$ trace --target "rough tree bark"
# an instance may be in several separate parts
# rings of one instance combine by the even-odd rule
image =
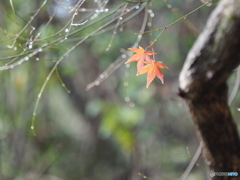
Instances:
[[[204,30],[201,34],[188,54],[179,79],[179,94],[185,101],[188,106],[199,137],[203,144],[203,154],[210,171],[219,172],[238,172],[238,177],[222,176],[215,176],[211,178],[215,180],[218,179],[224,180],[231,179],[240,179],[240,141],[236,125],[229,110],[228,101],[228,89],[226,81],[229,76],[232,72],[240,63],[240,0],[221,0],[216,8],[211,15]]]

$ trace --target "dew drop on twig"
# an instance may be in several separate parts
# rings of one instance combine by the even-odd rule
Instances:
[[[135,103],[131,102],[129,105],[131,106],[129,107],[135,107]]]
[[[154,17],[154,13],[150,13],[150,17]]]
[[[97,80],[94,84],[97,86],[100,84],[99,80],[98,82]]]
[[[102,80],[105,76],[102,74],[100,74],[99,78],[100,77]]]
[[[168,4],[167,6],[170,10],[172,7],[172,5]]]
[[[136,8],[134,9],[139,9],[141,7],[138,5],[134,7]]]
[[[122,58],[126,58],[126,54],[122,54],[121,56]]]
[[[130,98],[129,97],[125,97],[125,100],[126,102],[130,102]]]

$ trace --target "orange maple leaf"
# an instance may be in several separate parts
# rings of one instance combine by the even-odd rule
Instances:
[[[125,63],[125,64],[130,62],[137,61],[138,61],[137,66],[137,71],[139,72],[144,66],[144,62],[151,63],[151,60],[150,55],[152,55],[157,54],[151,51],[145,51],[140,45],[139,48],[127,48],[134,52],[137,54],[133,54]]]
[[[137,74],[138,75],[148,73],[147,76],[147,81],[146,88],[148,88],[150,84],[156,76],[161,80],[162,84],[164,84],[164,76],[161,70],[160,69],[160,68],[164,68],[168,69],[168,67],[166,65],[159,61],[155,61],[151,60],[151,63],[144,66]]]

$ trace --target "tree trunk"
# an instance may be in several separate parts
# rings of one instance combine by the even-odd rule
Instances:
[[[237,127],[232,117],[228,104],[228,94],[227,79],[232,72],[240,63],[240,0],[221,0],[216,8],[211,15],[204,30],[199,37],[190,51],[187,57],[179,79],[179,95],[184,99],[188,106],[199,137],[203,144],[203,154],[210,171],[217,172],[237,172],[239,176],[235,177],[227,176],[215,176],[211,179],[240,179],[240,142]]]

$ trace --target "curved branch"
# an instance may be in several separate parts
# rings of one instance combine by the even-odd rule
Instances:
[[[240,63],[240,0],[221,0],[216,8],[211,15],[204,30],[199,37],[190,51],[187,57],[179,79],[179,95],[184,98],[188,106],[201,141],[203,142],[203,151],[207,165],[209,166],[210,171],[219,172],[236,172],[240,173],[240,141],[236,125],[231,115],[228,105],[228,90],[226,82],[232,72]],[[229,179],[231,178],[224,176],[216,176],[212,179]],[[239,177],[233,177],[232,179],[240,179]]]

